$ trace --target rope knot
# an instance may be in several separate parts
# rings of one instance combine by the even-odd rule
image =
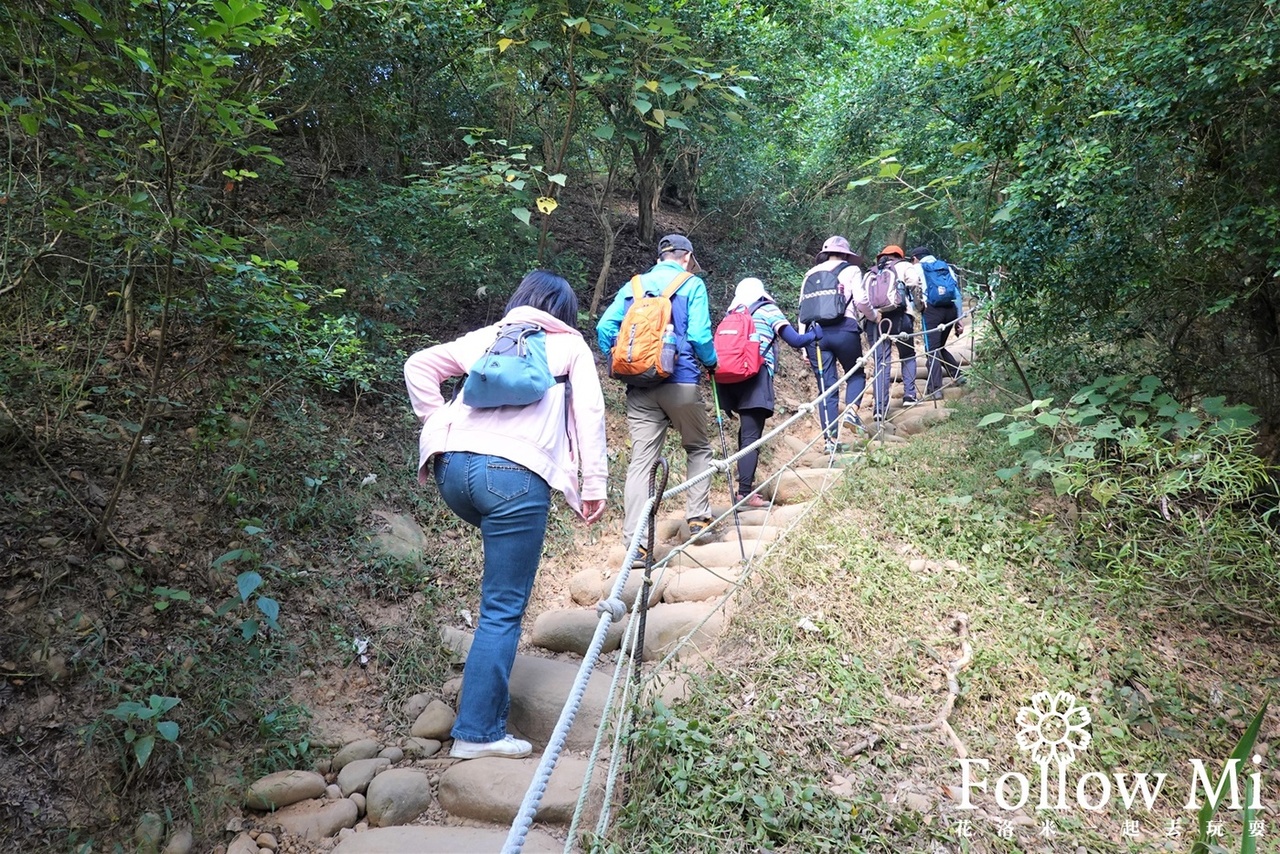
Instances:
[[[617,622],[621,620],[627,612],[626,604],[620,599],[616,597],[612,597],[598,602],[596,608],[598,614],[609,614],[613,622]]]

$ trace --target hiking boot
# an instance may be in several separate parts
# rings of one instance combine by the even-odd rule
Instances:
[[[755,508],[766,508],[770,506],[770,502],[765,499],[758,493],[753,492],[744,496],[739,496],[742,507],[750,509]]]
[[[632,562],[632,568],[641,568],[646,566],[649,552],[647,547],[643,545],[639,546],[635,557]]]
[[[483,743],[454,740],[449,756],[458,759],[470,759],[486,757],[519,758],[529,756],[532,751],[532,745],[528,742],[514,737],[508,734],[498,741]]]
[[[966,385],[968,381],[967,377],[961,375],[957,375],[954,379],[954,384],[958,386],[962,386]]]
[[[710,516],[686,520],[687,522],[691,536],[695,540],[699,537],[711,527],[713,521]]]
[[[885,420],[886,417],[884,413],[875,413],[873,418],[877,425],[882,424]]]
[[[841,418],[841,424],[858,433],[866,433],[865,427],[857,413],[852,411],[844,414]]]
[[[824,454],[829,456],[835,454],[844,452],[847,449],[845,445],[829,438],[824,444]]]

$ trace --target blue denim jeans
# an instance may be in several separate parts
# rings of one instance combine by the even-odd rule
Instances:
[[[482,530],[484,566],[478,623],[464,669],[462,690],[452,737],[471,742],[492,742],[504,738],[510,702],[509,682],[525,613],[540,560],[550,503],[550,488],[546,481],[527,469],[501,457],[469,452],[451,452],[436,456],[432,471],[445,503],[462,519]]]

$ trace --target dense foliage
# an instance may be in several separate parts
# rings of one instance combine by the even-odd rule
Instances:
[[[742,275],[760,275],[789,306],[813,251],[834,232],[868,255],[885,243],[926,244],[958,265],[1037,397],[1064,400],[1078,388],[1125,413],[1118,456],[1082,403],[1019,415],[1070,421],[1072,434],[1038,459],[1083,512],[1076,549],[1120,580],[1184,591],[1214,582],[1271,594],[1272,580],[1256,576],[1270,541],[1257,496],[1271,474],[1256,461],[1254,428],[1215,433],[1204,424],[1248,404],[1271,435],[1280,424],[1280,38],[1276,0],[1128,4],[1113,0],[873,0],[866,2],[731,0],[516,0],[19,0],[0,4],[0,116],[7,142],[0,182],[0,471],[19,484],[49,478],[47,491],[5,486],[0,524],[0,596],[22,604],[69,590],[102,597],[122,624],[140,607],[141,642],[78,652],[72,674],[103,714],[89,740],[119,748],[116,792],[195,776],[197,737],[271,736],[263,763],[299,756],[300,711],[268,682],[288,655],[291,596],[313,584],[295,548],[363,556],[376,463],[401,474],[410,463],[369,447],[401,427],[403,351],[496,318],[522,274],[537,264],[557,269],[579,288],[583,327],[625,277],[651,262],[657,234],[681,230],[696,240],[716,310]],[[831,805],[804,786],[745,795],[766,774],[769,752],[729,768],[674,714],[654,717],[648,737],[685,757],[706,798],[741,803],[732,832],[767,847]],[[48,626],[17,610],[0,631],[2,671],[48,660]],[[234,673],[245,641],[257,645],[252,678],[233,685],[187,675],[187,658]],[[76,576],[21,570],[49,542],[78,545]],[[180,515],[215,545],[143,548],[144,539]],[[155,618],[207,606],[167,651],[148,650]],[[154,483],[179,469],[192,479],[182,507],[156,509]],[[400,595],[422,581],[407,563],[378,581]],[[1174,437],[1160,420],[1163,409],[1204,420]],[[1088,386],[1097,376],[1146,376],[1161,386]],[[1138,424],[1127,413],[1144,393],[1158,415]],[[1081,431],[1103,443],[1085,455]],[[413,505],[398,493],[378,507]]]

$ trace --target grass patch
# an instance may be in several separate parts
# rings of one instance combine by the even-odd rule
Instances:
[[[1189,846],[1196,815],[1184,809],[1192,789],[1191,759],[1204,759],[1214,776],[1264,698],[1278,663],[1274,638],[1249,625],[1214,626],[1144,599],[1115,600],[1076,565],[1062,501],[994,477],[1009,460],[1007,446],[973,426],[981,413],[964,406],[956,416],[890,453],[875,455],[826,495],[805,526],[796,530],[739,612],[693,698],[668,710],[654,708],[636,736],[639,751],[627,807],[613,835],[629,850],[695,850],[704,834],[729,841],[722,850],[985,851],[1047,850],[1108,852],[1163,845],[1178,822]],[[1127,808],[1115,796],[1100,810],[1036,810],[1040,769],[1018,745],[1018,712],[1040,691],[1069,692],[1091,714],[1090,743],[1070,764],[1069,799],[1081,774],[1167,773],[1167,782],[1153,809]],[[950,721],[972,758],[986,760],[987,792],[971,790],[972,810],[960,810],[962,776],[955,748],[937,732],[909,733],[905,728],[934,720],[947,697],[946,667],[961,654],[951,619],[967,614],[974,660],[959,676],[961,692]],[[1006,809],[992,796],[996,780],[1011,770],[1031,779],[1032,799],[1019,810]],[[1241,811],[1224,810],[1224,845],[1237,844],[1243,830]],[[766,794],[772,822],[761,805],[737,792]],[[1273,714],[1262,726],[1263,737],[1280,735]]]

